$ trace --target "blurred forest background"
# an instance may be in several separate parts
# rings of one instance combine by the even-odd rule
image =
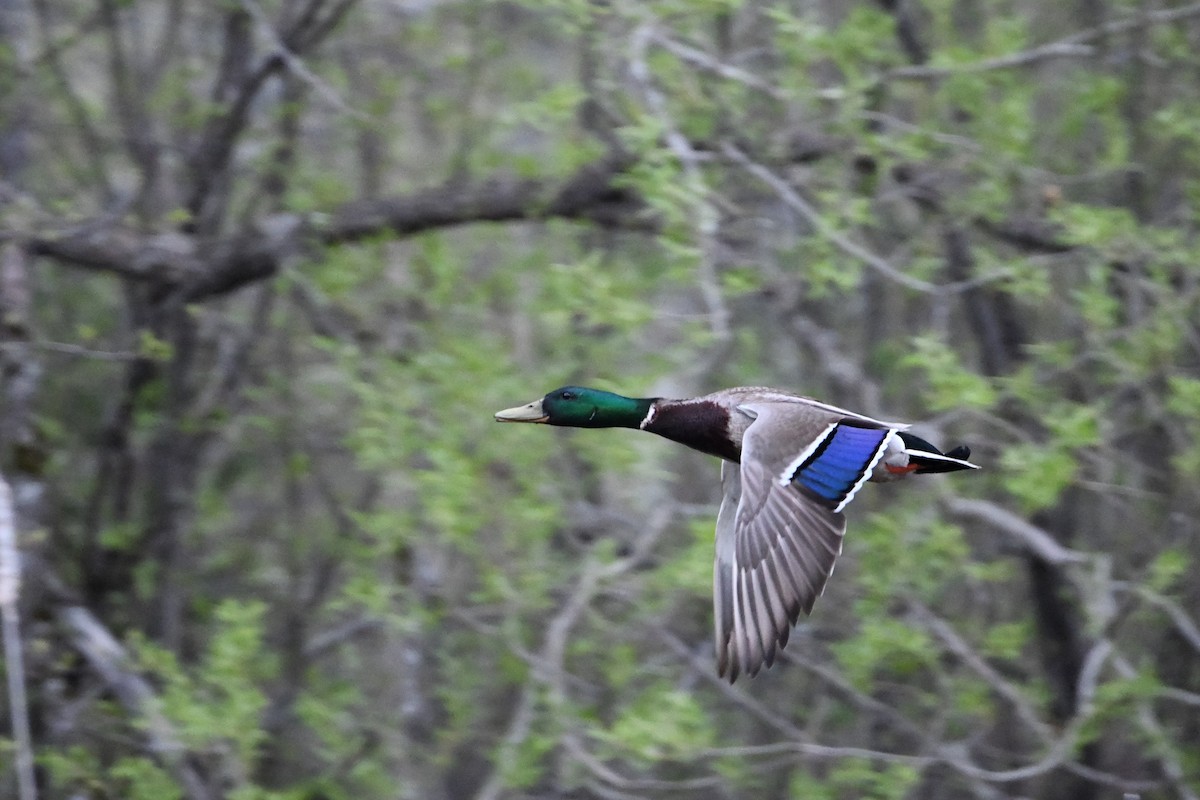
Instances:
[[[0,469],[13,491],[22,554],[21,645],[41,797],[142,799],[533,798],[1196,798],[1200,793],[1200,302],[1200,5],[1157,0],[550,0],[223,0],[0,0]],[[711,640],[711,556],[719,482],[717,461],[643,434],[495,425],[491,414],[572,381],[637,395],[687,396],[745,382],[791,388],[871,415],[917,422],[916,432],[946,446],[968,442],[984,471],[866,489],[851,508],[846,550],[828,590],[774,669],[730,686],[716,680]],[[20,749],[3,729],[0,797],[16,797]]]

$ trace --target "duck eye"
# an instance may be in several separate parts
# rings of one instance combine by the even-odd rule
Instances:
[[[576,398],[576,393],[569,391],[564,391],[561,395],[562,400],[572,400]]]

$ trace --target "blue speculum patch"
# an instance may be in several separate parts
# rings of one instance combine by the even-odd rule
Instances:
[[[798,468],[793,479],[802,486],[818,496],[835,503],[843,500],[860,479],[890,431],[886,429],[865,428],[847,425],[837,425],[808,460]]]

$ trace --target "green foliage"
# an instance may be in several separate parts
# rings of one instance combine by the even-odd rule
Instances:
[[[1062,491],[1074,480],[1077,470],[1077,463],[1070,453],[1042,442],[1009,446],[1002,455],[1000,465],[1004,472],[1004,487],[1021,503],[1024,510],[1029,512],[1048,507],[1057,501]]]
[[[1039,408],[1041,420],[1049,430],[1046,440],[1012,445],[1001,455],[1002,482],[1005,489],[1018,499],[1027,512],[1049,507],[1058,501],[1064,489],[1076,480],[1079,470],[1078,451],[1098,445],[1103,437],[1100,422],[1101,409],[1093,406],[1057,401]],[[1018,389],[1019,383],[1009,383],[1014,395],[1032,403],[1042,393],[1034,386]]]
[[[60,749],[45,748],[38,755],[39,766],[45,770],[50,785],[63,796],[76,792],[86,792],[93,795],[117,796],[134,800],[178,800],[184,793],[171,775],[149,757],[139,756],[121,757],[105,768],[95,753],[82,746],[76,745]]]
[[[1056,446],[1067,449],[1077,449],[1095,445],[1101,442],[1101,431],[1100,420],[1103,410],[1097,406],[1060,402],[1047,409],[1044,421],[1052,436]]]
[[[387,260],[388,246],[384,241],[361,244],[354,247],[327,248],[305,273],[312,278],[315,287],[332,300],[346,299],[355,294],[366,281],[381,280]]]
[[[1030,622],[1026,619],[1014,622],[992,625],[987,631],[982,646],[983,653],[996,658],[1015,660],[1021,657],[1030,641],[1032,633]]]
[[[852,262],[847,264],[845,255],[825,236],[815,234],[805,238],[795,254],[794,262],[803,275],[807,285],[807,296],[816,300],[833,300],[859,283],[862,273],[863,265]]]
[[[123,797],[133,800],[176,800],[184,795],[173,778],[147,758],[123,758],[111,767],[110,774],[111,778]]]
[[[1051,282],[1051,277],[1041,265],[1032,259],[1015,258],[1006,261],[1007,273],[1004,284],[1006,293],[1024,303],[1039,306],[1051,298],[1054,288]]]
[[[220,747],[242,763],[252,763],[263,738],[261,722],[267,699],[260,685],[275,674],[274,659],[264,650],[263,623],[266,607],[262,602],[226,600],[215,607],[213,615],[213,634],[206,651],[194,669],[186,669],[172,654],[145,641],[135,642],[135,653],[143,668],[155,675],[162,684],[161,712],[176,725],[178,735],[185,744],[199,750]]]
[[[506,786],[518,790],[527,789],[535,785],[545,775],[547,768],[547,757],[559,744],[558,732],[555,726],[554,718],[542,708],[532,731],[521,740],[516,747],[498,755],[497,760],[502,769]]]
[[[295,710],[313,741],[310,758],[323,767],[323,777],[314,780],[311,787],[300,782],[295,790],[304,798],[316,794],[326,794],[338,800],[351,800],[356,797],[385,796],[404,788],[407,781],[390,774],[383,760],[361,758],[377,735],[371,728],[373,703],[366,697],[361,683],[347,678],[329,679],[314,675],[308,690],[296,701]],[[338,776],[331,765],[355,764],[349,774]],[[245,786],[242,791],[253,792],[257,787]]]
[[[954,714],[947,714],[947,728],[956,736],[968,736],[982,723],[995,715],[995,692],[988,684],[974,676],[956,674],[945,677],[943,685],[945,695],[948,699],[949,708]]]
[[[164,362],[171,360],[173,349],[170,343],[160,338],[148,329],[140,329],[139,334],[138,345],[138,355],[156,361]]]
[[[619,709],[613,722],[602,735],[606,750],[611,756],[632,759],[647,765],[661,760],[684,760],[694,758],[713,746],[714,738],[712,721],[703,707],[692,694],[675,688],[664,682],[655,682],[637,694],[625,705]]]
[[[1193,560],[1187,553],[1177,549],[1168,548],[1159,552],[1149,566],[1146,582],[1147,587],[1155,591],[1166,591],[1182,577],[1192,569]]]
[[[847,758],[838,761],[823,779],[818,779],[808,771],[800,770],[793,772],[789,785],[789,796],[817,800],[899,800],[908,796],[918,782],[920,775],[916,768],[903,764],[878,765],[864,758]]]
[[[619,133],[624,144],[639,155],[638,161],[619,179],[619,183],[634,189],[661,222],[660,244],[671,247],[669,251],[676,258],[688,260],[694,265],[698,254],[694,223],[702,215],[711,214],[703,186],[696,180],[689,177],[675,153],[662,147],[660,143],[668,133],[660,119],[650,115],[646,115],[621,128]]]
[[[1081,155],[1103,167],[1118,167],[1129,160],[1129,138],[1121,134],[1125,122],[1118,113],[1127,90],[1127,83],[1114,76],[1079,70],[1073,75],[1063,98],[1065,112],[1060,123],[1062,139],[1066,142],[1097,142],[1097,153],[1080,153],[1078,144],[1063,148],[1069,153],[1075,149],[1077,158]],[[1062,166],[1067,169],[1070,162],[1064,157]]]
[[[81,745],[74,745],[61,748],[43,748],[37,754],[38,765],[45,770],[51,785],[59,787],[65,792],[70,789],[77,789],[100,783],[102,768],[97,753]]]
[[[1176,442],[1177,449],[1173,456],[1173,463],[1177,469],[1194,479],[1200,478],[1200,422],[1200,379],[1179,375],[1169,375],[1168,379],[1167,408],[1178,417],[1177,425],[1192,435],[1185,437],[1179,437]]]
[[[623,642],[604,649],[599,655],[603,660],[602,671],[606,679],[615,690],[621,690],[629,686],[635,677],[641,673],[642,667],[640,662],[641,654],[635,649],[631,643]]]
[[[1003,751],[1014,769],[1042,757],[1035,734],[978,673],[902,612],[915,601],[927,606],[1018,688],[1058,732],[1024,565],[1005,529],[944,518],[937,496],[967,496],[1078,526],[1048,531],[1119,575],[1064,568],[1064,598],[1082,587],[1136,604],[1112,620],[1079,603],[1081,635],[1099,630],[1140,673],[1130,679],[1106,664],[1080,739],[1126,755],[1105,768],[1195,777],[1197,757],[1180,745],[1193,729],[1187,656],[1154,592],[1181,606],[1197,592],[1190,536],[1200,469],[1200,380],[1195,379],[1200,141],[1191,18],[1161,24],[1124,1],[1108,9],[1119,31],[1061,59],[1033,49],[1095,27],[1073,8],[928,0],[909,19],[880,3],[754,4],[729,0],[467,2],[355,5],[326,34],[295,38],[295,57],[254,95],[237,97],[239,34],[259,40],[267,31],[237,3],[164,18],[152,61],[132,45],[97,69],[113,42],[141,42],[134,6],[97,22],[71,3],[41,22],[44,52],[0,85],[0,102],[30,150],[0,234],[37,254],[31,318],[13,321],[2,386],[31,353],[42,377],[34,414],[51,453],[46,561],[132,648],[157,697],[147,710],[166,722],[215,791],[239,800],[475,795],[494,770],[503,795],[697,792],[728,797],[895,798],[959,792],[952,773],[901,758],[947,745],[974,759]],[[897,419],[925,419],[975,448],[984,471],[865,488],[850,509],[846,559],[790,646],[849,680],[860,698],[791,663],[719,693],[662,639],[708,654],[716,465],[647,436],[495,424],[491,413],[572,381],[634,394],[700,392],[737,382],[781,385]],[[38,749],[52,796],[178,797],[173,770],[146,756],[147,723],[96,689],[95,670],[64,641],[43,661],[32,672],[53,689],[37,705],[58,742]],[[192,285],[127,280],[105,261],[114,250],[157,265],[163,242],[194,245],[188,268],[234,270],[241,244],[253,261],[276,212],[300,212],[302,238],[262,262],[276,277],[169,314]],[[448,226],[431,207],[417,236],[388,230],[324,248],[327,223],[430,185],[458,204]],[[565,178],[617,151],[633,161],[600,203],[545,220]],[[947,275],[946,231],[964,232],[974,265],[968,289]],[[809,756],[790,748],[797,727],[815,744],[879,749],[879,758]],[[625,557],[658,506],[677,516],[635,565]],[[229,120],[231,162],[201,175],[213,122]],[[150,637],[167,589],[187,598],[165,645]],[[924,289],[871,268],[830,234],[873,252]],[[543,189],[527,208],[500,190],[523,178]],[[725,157],[730,143],[774,175],[770,182]],[[1007,374],[982,375],[980,354],[1006,349]],[[1022,784],[1028,795],[1046,794],[1070,765]],[[577,596],[582,575],[608,568],[591,597]],[[96,251],[73,261],[54,254],[94,238]],[[818,219],[789,207],[780,185],[804,198]],[[929,53],[919,65],[908,51],[910,32]]]
[[[1162,683],[1150,669],[1143,669],[1129,677],[1116,677],[1101,683],[1097,688],[1091,712],[1081,727],[1078,740],[1081,745],[1096,739],[1110,722],[1130,719],[1143,703],[1153,700],[1162,690]],[[1142,729],[1140,736],[1147,736],[1148,732]],[[1150,742],[1157,746],[1162,742]]]
[[[611,328],[621,331],[633,331],[653,319],[653,310],[636,290],[640,283],[626,281],[628,275],[610,265],[599,251],[594,251],[584,255],[575,263],[551,264],[543,271],[540,304],[548,310],[541,320],[551,334],[568,335],[573,327],[582,326],[583,330],[593,330],[598,327]]]
[[[867,690],[876,679],[886,678],[907,682],[916,681],[919,673],[935,664],[937,651],[928,633],[903,621],[886,617],[875,616],[863,619],[860,628],[854,637],[835,643],[832,648],[843,673],[857,688]]]
[[[866,5],[854,5],[842,23],[832,28],[809,27],[808,43],[815,51],[834,63],[841,73],[843,83],[849,92],[864,90],[876,78],[872,71],[900,62],[900,54],[895,45],[893,17],[881,9]]]
[[[1109,208],[1087,204],[1063,203],[1053,208],[1053,220],[1063,226],[1066,237],[1074,243],[1104,249],[1135,248],[1141,229],[1132,212],[1124,208]],[[1092,271],[1092,275],[1104,274],[1099,269]]]
[[[968,367],[948,344],[927,335],[912,338],[911,353],[900,360],[903,365],[919,371],[926,382],[926,388],[921,394],[922,400],[934,411],[963,408],[987,409],[996,403],[996,393],[991,381]]]
[[[720,273],[722,292],[726,297],[736,297],[740,295],[753,293],[762,289],[762,275],[753,265],[747,265],[743,267],[731,267]]]
[[[141,533],[133,523],[116,523],[108,526],[100,532],[100,544],[106,548],[116,551],[126,550],[135,544],[140,540]]]
[[[687,595],[707,599],[712,590],[713,570],[713,519],[699,516],[684,526],[678,526],[677,531],[671,538],[669,557],[659,568],[656,578],[647,588],[646,602],[652,603],[677,601]]]
[[[309,174],[294,175],[289,183],[287,207],[296,213],[317,212],[350,199],[352,191],[343,176],[333,173],[322,171]]]
[[[895,599],[913,595],[931,602],[952,583],[964,567],[968,557],[968,551],[960,529],[956,526],[906,512],[903,505],[890,506],[887,514],[873,514],[866,518],[856,520],[853,537],[849,537],[847,548],[856,555],[861,572],[859,580],[862,590],[858,605],[863,616],[886,614]]]

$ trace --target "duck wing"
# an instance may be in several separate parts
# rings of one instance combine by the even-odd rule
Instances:
[[[894,426],[860,417],[840,417],[825,408],[815,408],[793,403],[749,403],[737,409],[753,418],[743,436],[740,466],[726,461],[722,469],[723,500],[718,514],[714,576],[715,635],[719,674],[732,682],[742,672],[754,676],[764,664],[771,667],[778,649],[783,648],[801,611],[808,613],[824,588],[842,548],[845,520],[841,511],[867,479],[897,432]]]

